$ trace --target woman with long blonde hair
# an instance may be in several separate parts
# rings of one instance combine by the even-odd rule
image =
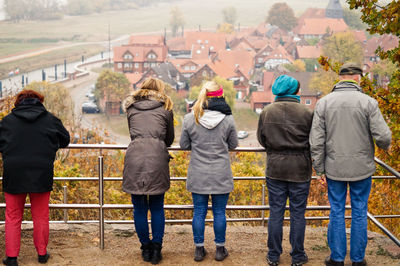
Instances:
[[[131,195],[131,199],[134,206],[134,216],[135,228],[141,244],[142,254],[143,260],[155,264],[159,263],[162,258],[161,251],[165,226],[164,205],[164,193],[169,189],[170,185],[169,164],[170,156],[167,149],[173,142],[174,138],[174,128],[172,107],[173,105],[171,99],[164,93],[165,85],[160,79],[150,78],[144,81],[140,89],[136,91],[125,100],[125,104],[131,141],[127,149],[125,157],[123,175],[123,190]],[[152,240],[149,237],[149,230],[147,217],[149,209],[151,214]]]
[[[194,261],[202,261],[207,253],[204,247],[204,241],[205,219],[207,213],[208,201],[210,194],[212,202],[212,208],[214,219],[213,225],[214,229],[216,249],[215,260],[222,261],[228,256],[228,252],[225,247],[226,223],[226,219],[225,212],[229,194],[233,189],[233,180],[229,156],[229,150],[234,149],[238,144],[237,134],[231,110],[224,97],[223,88],[213,81],[209,81],[204,83],[191,113],[185,115],[183,125],[180,143],[181,148],[191,150],[191,157],[187,176],[187,189],[191,192],[194,206],[194,211],[192,225],[195,247]]]

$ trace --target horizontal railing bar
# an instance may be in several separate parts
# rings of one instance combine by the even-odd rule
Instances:
[[[97,224],[100,222],[97,220],[70,220],[66,222],[64,221],[48,221],[52,224],[85,224],[92,223]],[[264,218],[257,217],[253,218],[227,218],[227,222],[241,222],[262,221],[263,219]],[[106,220],[103,222],[110,224],[134,224],[134,220]],[[193,219],[170,220],[167,219],[165,222],[171,224],[187,223],[191,223]],[[307,220],[329,220],[329,216],[308,216],[304,218]],[[21,223],[26,224],[31,224],[34,222],[30,221],[24,221]],[[209,223],[214,221],[212,220],[214,219],[206,219],[205,222]],[[290,217],[284,217],[284,220],[289,221],[290,221]],[[351,219],[351,216],[345,216],[345,219]],[[5,222],[0,220],[0,224],[5,224]],[[267,221],[270,219],[266,217],[264,220]],[[147,222],[151,223],[151,219]]]
[[[369,212],[367,212],[367,217],[381,230],[394,242],[400,247],[400,240],[398,239],[385,227]]]
[[[100,179],[97,177],[54,177],[54,181],[68,181],[72,182],[79,181],[97,181]],[[256,176],[254,177],[233,177],[233,180],[248,180],[261,181],[265,180],[265,176]],[[104,177],[104,181],[121,181],[124,179],[121,177]],[[372,179],[398,179],[394,176],[372,176]],[[170,180],[173,181],[186,181],[188,177],[171,177]],[[317,175],[312,177],[313,181],[318,179]],[[3,177],[0,177],[0,181],[2,181]]]
[[[65,149],[107,149],[116,150],[127,149],[128,145],[114,144],[69,144]],[[238,147],[229,151],[236,152],[265,152],[265,148],[261,147]],[[167,148],[170,151],[185,151],[179,146],[172,146]]]
[[[53,209],[55,208],[64,209],[100,209],[100,204],[49,204],[49,207]],[[271,206],[267,205],[227,205],[226,208],[228,210],[269,210]],[[133,209],[133,204],[105,204],[101,207],[104,209]],[[193,210],[193,205],[164,205],[164,210]],[[307,206],[305,210],[330,210],[330,206]],[[7,204],[3,203],[0,203],[0,208],[5,208]],[[29,204],[25,204],[25,208],[29,208],[32,206]],[[352,209],[348,204],[345,209]],[[211,204],[207,209],[212,209]],[[286,209],[289,210],[289,206],[286,206]]]

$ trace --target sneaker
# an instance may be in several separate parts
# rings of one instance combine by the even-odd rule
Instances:
[[[215,260],[219,261],[223,261],[228,255],[228,253],[227,249],[223,246],[217,246],[216,249]]]
[[[352,262],[352,266],[367,266],[367,263],[365,259],[363,261],[359,262]]]
[[[325,259],[325,265],[328,266],[344,266],[344,262],[342,261],[336,261],[332,260],[329,256]]]
[[[202,247],[196,247],[195,249],[194,260],[200,262],[198,261],[202,261],[205,257],[207,253],[204,247],[205,246],[200,246]]]
[[[5,258],[4,258],[2,262],[3,262],[4,265],[13,266],[18,266],[17,257],[13,258],[7,257]]]
[[[50,255],[47,251],[45,255],[38,255],[38,262],[43,264],[47,263],[47,262],[50,257]]]
[[[305,253],[304,256],[302,260],[297,262],[293,262],[292,261],[291,266],[300,266],[307,263],[308,261],[308,257]]]
[[[270,260],[268,256],[267,255],[266,261],[267,259],[267,264],[270,266],[278,266],[279,264],[279,259],[278,261],[274,261]]]

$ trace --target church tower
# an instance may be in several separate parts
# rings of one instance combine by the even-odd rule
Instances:
[[[326,15],[324,15],[328,18],[343,18],[343,12],[342,7],[339,0],[329,0],[329,3],[326,9]]]

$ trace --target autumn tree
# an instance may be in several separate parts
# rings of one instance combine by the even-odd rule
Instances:
[[[266,22],[272,24],[270,25],[275,25],[282,29],[287,31],[291,31],[297,24],[297,18],[295,17],[293,9],[289,7],[286,3],[275,3],[271,8],[268,13],[268,15],[266,19]]]
[[[65,125],[73,126],[72,124],[74,119],[73,114],[74,107],[72,99],[67,88],[60,83],[51,83],[43,81],[39,82],[35,81],[26,86],[25,89],[29,89],[37,91],[43,95],[44,95],[44,105],[48,111],[49,111],[62,120]]]
[[[7,15],[7,18],[15,22],[22,20],[39,20],[60,19],[62,18],[62,14],[60,9],[59,2],[55,0],[4,0],[4,9]]]
[[[323,54],[333,60],[339,62],[355,62],[361,64],[363,61],[364,54],[363,53],[363,49],[360,42],[357,41],[352,33],[348,32],[338,32],[327,38],[326,39],[323,45]]]
[[[218,76],[217,76],[212,80],[214,81],[219,85],[223,87],[225,100],[232,109],[234,108],[236,93],[236,92],[233,85],[233,81],[229,81],[225,79]],[[196,100],[202,87],[202,85],[199,86],[195,86],[190,89],[189,95],[189,99]]]
[[[177,33],[180,27],[182,29],[185,24],[184,14],[183,13],[178,6],[173,6],[170,11],[170,21],[171,29],[173,36],[176,36]]]
[[[306,70],[306,66],[305,62],[299,59],[296,59],[293,64],[285,64],[284,67],[291,72],[305,72]]]
[[[99,98],[103,98],[105,97],[108,101],[112,97],[114,97],[120,101],[123,101],[128,95],[130,91],[130,83],[124,74],[117,72],[113,72],[112,70],[106,69],[101,72],[96,82],[96,88],[95,95]]]
[[[228,7],[227,7],[222,10],[223,18],[223,22],[228,23],[234,26],[237,19],[237,12],[235,7],[231,6],[230,6]]]
[[[351,10],[347,8],[343,8],[343,18],[346,24],[351,28],[357,30],[365,30],[367,26],[368,25],[364,24],[360,18],[361,17],[361,13],[354,10]]]
[[[234,26],[232,24],[228,23],[222,23],[224,24],[218,25],[217,30],[217,32],[221,33],[225,33],[230,34],[234,32]]]

